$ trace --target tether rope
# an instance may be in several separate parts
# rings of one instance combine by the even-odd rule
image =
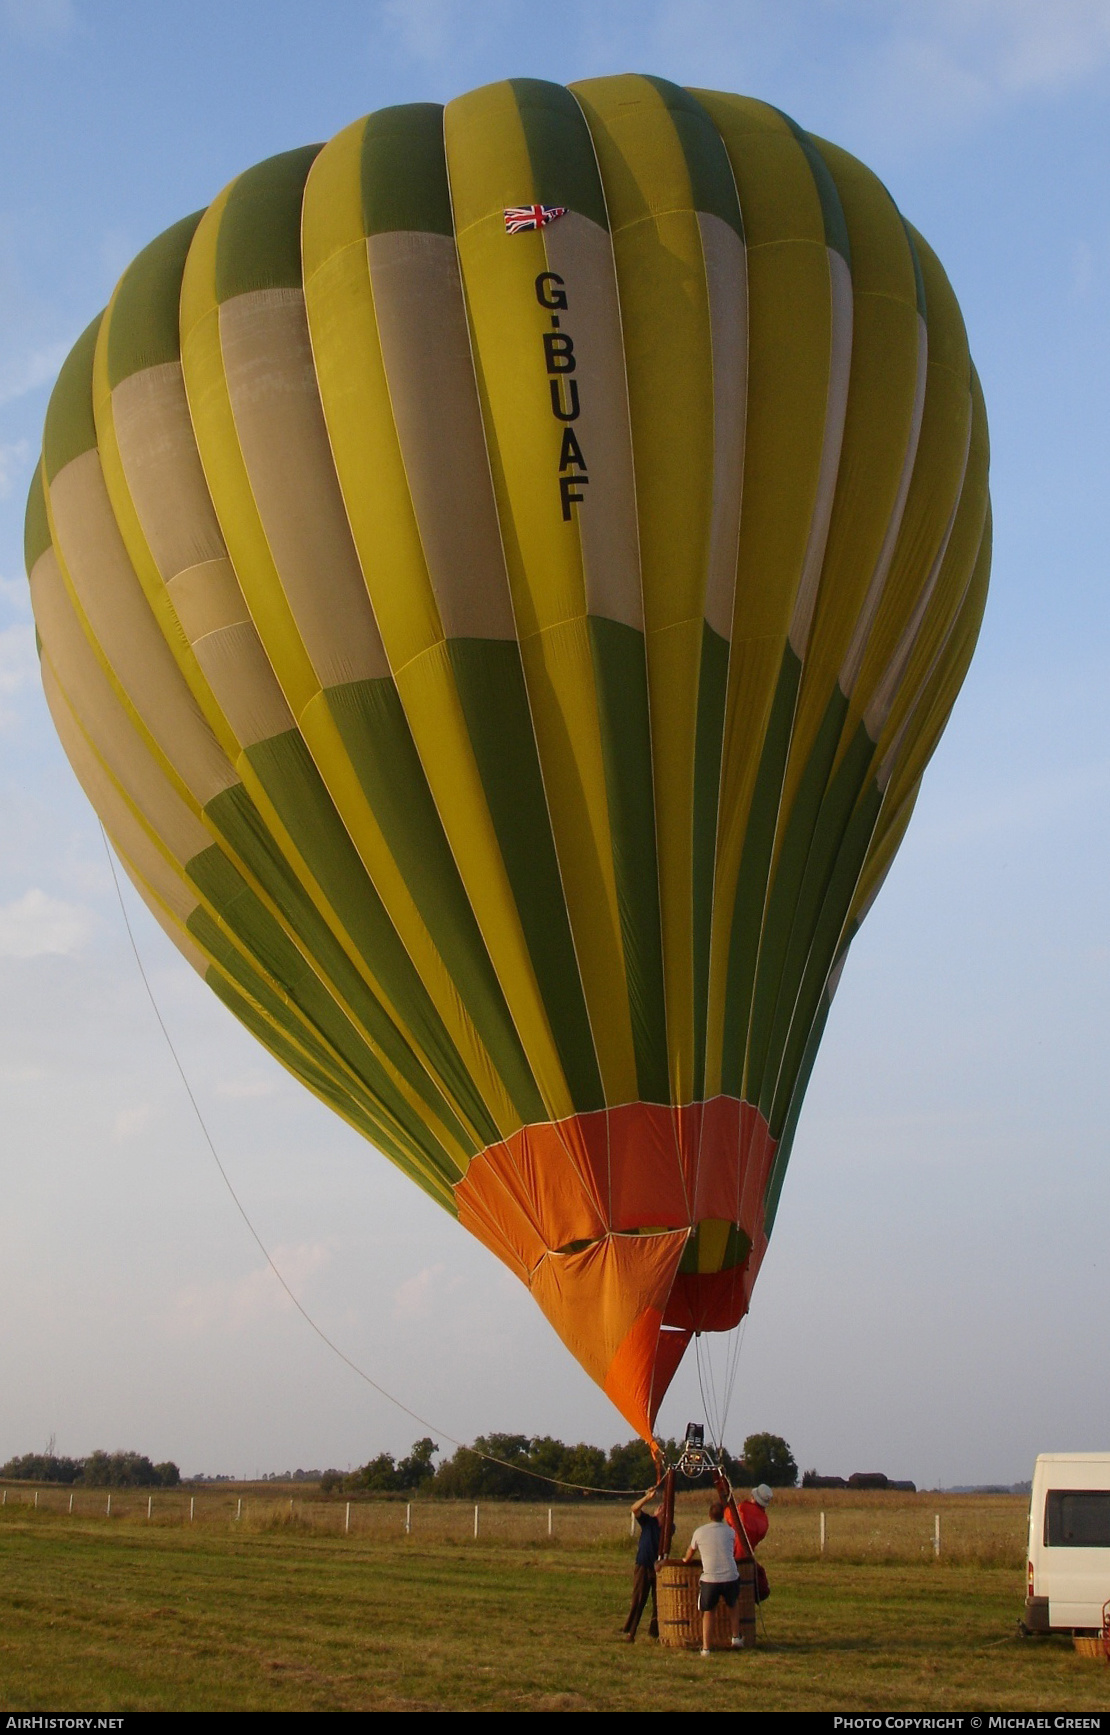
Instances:
[[[316,1335],[354,1374],[388,1402],[431,1433],[440,1434],[458,1449],[470,1452],[485,1461],[544,1483],[578,1492],[603,1494],[619,1497],[641,1494],[643,1490],[603,1488],[564,1480],[497,1457],[458,1439],[413,1410],[368,1374],[332,1340],[301,1303],[278,1267],[251,1220],[224,1167],[157,1003],[141,958],[123,896],[114,857],[102,822],[100,829],[130,945],[149,1000],[213,1160],[239,1215],[281,1287],[305,1322]]]

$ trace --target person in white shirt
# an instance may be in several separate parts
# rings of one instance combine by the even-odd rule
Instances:
[[[692,1562],[695,1552],[700,1555],[702,1571],[699,1590],[699,1607],[702,1617],[702,1658],[710,1657],[710,1639],[713,1611],[722,1597],[729,1610],[732,1648],[739,1649],[744,1643],[740,1635],[739,1574],[735,1557],[733,1532],[724,1521],[724,1507],[718,1500],[709,1506],[709,1522],[695,1530],[684,1559],[686,1563]]]

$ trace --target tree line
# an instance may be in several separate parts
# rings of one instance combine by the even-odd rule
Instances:
[[[638,1439],[604,1449],[583,1443],[570,1445],[551,1437],[490,1432],[435,1465],[440,1448],[428,1435],[414,1443],[409,1454],[399,1459],[383,1452],[347,1475],[331,1468],[320,1477],[323,1493],[397,1495],[473,1500],[560,1500],[642,1492],[656,1482],[656,1466],[647,1444]],[[743,1487],[765,1482],[772,1486],[795,1486],[798,1467],[785,1441],[777,1435],[749,1435],[740,1460],[723,1453],[724,1470],[735,1487]],[[681,1443],[670,1440],[662,1443],[668,1463],[681,1456]],[[709,1472],[689,1482],[692,1487],[711,1487],[713,1478]]]
[[[435,1464],[442,1448],[427,1435],[414,1443],[409,1453],[399,1459],[383,1452],[348,1474],[331,1468],[318,1477],[324,1494],[364,1494],[472,1500],[567,1500],[641,1493],[656,1482],[656,1467],[648,1446],[639,1438],[605,1449],[583,1443],[569,1445],[553,1437],[490,1432]],[[50,1450],[12,1458],[0,1468],[0,1480],[41,1482],[92,1487],[176,1487],[182,1479],[176,1462],[152,1463],[149,1457],[133,1452],[97,1450],[82,1458],[62,1457]],[[785,1440],[771,1433],[748,1435],[739,1460],[725,1451],[721,1462],[730,1481],[737,1489],[766,1483],[773,1487],[793,1487],[798,1479],[797,1465]],[[683,1451],[680,1441],[661,1442],[667,1462],[675,1463]],[[713,1479],[709,1472],[688,1482],[688,1486],[710,1488]],[[296,1472],[292,1480],[315,1480],[317,1473]],[[230,1480],[200,1477],[198,1481]]]
[[[181,1482],[179,1467],[171,1461],[155,1464],[146,1456],[134,1452],[97,1450],[82,1458],[59,1456],[51,1452],[26,1454],[12,1458],[0,1468],[0,1480],[24,1480],[94,1487],[174,1487]]]

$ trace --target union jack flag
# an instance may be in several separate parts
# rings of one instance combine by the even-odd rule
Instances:
[[[566,207],[536,205],[505,208],[504,213],[506,233],[513,234],[523,231],[535,231],[565,214]]]

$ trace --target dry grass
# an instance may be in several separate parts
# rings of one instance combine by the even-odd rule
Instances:
[[[10,1710],[567,1710],[1099,1710],[1110,1695],[1110,1669],[1079,1659],[1063,1641],[1022,1642],[1014,1635],[1023,1593],[1021,1567],[972,1564],[965,1551],[1012,1547],[1023,1504],[999,1498],[941,1502],[942,1531],[965,1549],[964,1562],[922,1556],[938,1499],[793,1495],[776,1502],[772,1532],[763,1551],[774,1588],[759,1650],[702,1661],[643,1641],[631,1648],[616,1642],[631,1579],[627,1511],[604,1507],[554,1508],[555,1539],[546,1541],[547,1507],[483,1507],[479,1542],[466,1529],[473,1509],[414,1503],[414,1534],[403,1536],[404,1505],[370,1502],[358,1509],[360,1529],[341,1534],[345,1506],[300,1499],[290,1522],[287,1499],[268,1487],[245,1495],[244,1520],[233,1520],[238,1491],[207,1494],[192,1527],[169,1509],[148,1525],[143,1498],[133,1516],[105,1518],[62,1510],[9,1503],[0,1515],[0,1703]],[[814,1559],[819,1510],[827,1512],[830,1553]],[[685,1497],[680,1506],[680,1533],[700,1517],[701,1500]]]
[[[941,1515],[941,1563],[1021,1568],[1025,1558],[1027,1501],[1021,1497],[784,1490],[775,1495],[770,1533],[760,1552],[764,1562],[820,1560],[820,1512],[826,1512],[826,1560],[865,1565],[934,1563],[934,1519]],[[371,1542],[405,1538],[406,1502],[369,1497],[351,1500],[348,1521],[346,1497],[324,1498],[313,1485],[261,1483],[154,1492],[150,1523],[161,1528],[189,1525],[190,1498],[194,1503],[193,1528],[333,1536],[348,1534]],[[480,1503],[479,1541],[546,1547],[551,1510],[551,1537],[558,1547],[624,1550],[629,1534],[629,1514],[625,1503],[601,1500],[576,1503]],[[446,1544],[473,1542],[474,1504],[423,1499],[411,1502],[411,1538]],[[113,1491],[110,1522],[147,1522],[148,1495],[140,1491]],[[75,1490],[73,1517],[92,1521],[105,1519],[108,1490]],[[680,1536],[702,1520],[708,1496],[686,1493],[680,1496],[677,1515]],[[70,1491],[44,1487],[38,1490],[38,1513],[67,1517]],[[7,1510],[28,1514],[36,1491],[28,1485],[7,1484]]]
[[[797,1490],[780,1492],[774,1502],[772,1527],[762,1551],[768,1565],[771,1559],[804,1560],[819,1556],[820,1512],[826,1515],[826,1559],[861,1564],[934,1562],[934,1525],[937,1514],[941,1521],[941,1563],[1021,1568],[1026,1558],[1028,1498],[1008,1495],[969,1496]]]

